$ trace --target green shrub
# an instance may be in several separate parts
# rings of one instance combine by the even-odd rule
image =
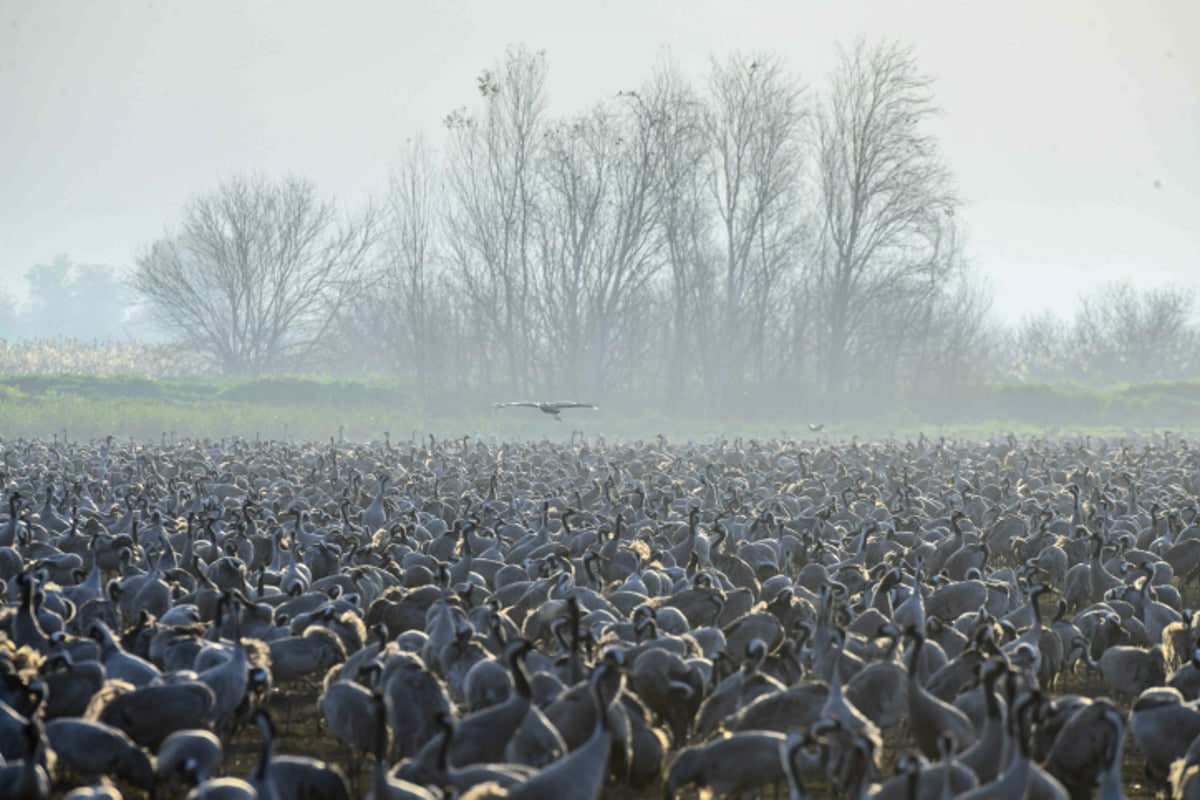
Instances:
[[[331,381],[294,377],[281,377],[260,379],[233,385],[218,393],[216,399],[227,402],[258,403],[269,405],[311,405],[335,408],[359,408],[385,406],[409,405],[411,401],[397,390],[383,386],[350,381]]]

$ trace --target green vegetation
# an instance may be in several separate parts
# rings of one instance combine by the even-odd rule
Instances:
[[[96,438],[109,435],[141,441],[159,441],[163,436],[192,438],[238,436],[250,439],[325,439],[338,436],[357,441],[380,440],[388,430],[395,442],[433,433],[438,438],[477,434],[500,439],[565,438],[575,431],[618,439],[652,439],[661,432],[672,439],[724,437],[869,438],[911,437],[918,434],[977,437],[1012,431],[1020,436],[1080,432],[1118,436],[1155,430],[1200,430],[1200,383],[1158,383],[1100,389],[1039,384],[1000,384],[897,394],[860,394],[837,403],[800,400],[794,410],[752,419],[722,421],[679,417],[659,408],[637,409],[606,405],[599,411],[564,412],[561,423],[532,409],[493,410],[488,401],[447,393],[427,398],[411,388],[378,381],[330,380],[294,377],[234,382],[81,376],[38,375],[0,378],[0,436],[48,438],[65,430],[71,438]],[[820,433],[809,432],[808,422],[827,423]]]
[[[74,439],[112,435],[153,442],[165,435],[181,437],[227,436],[318,439],[341,434],[354,439],[381,438],[384,430],[405,431],[421,427],[422,410],[411,394],[380,385],[345,381],[338,382],[303,378],[281,378],[239,382],[184,380],[153,380],[136,377],[103,378],[53,375],[0,378],[0,431],[6,436],[47,436],[65,429]]]
[[[944,419],[952,423],[973,423],[985,419],[1010,420],[1047,428],[1079,426],[1115,426],[1119,428],[1188,428],[1200,425],[1200,383],[1182,382],[1131,385],[1097,389],[1070,385],[1024,384],[998,384],[948,391],[941,401],[921,404],[924,419]]]

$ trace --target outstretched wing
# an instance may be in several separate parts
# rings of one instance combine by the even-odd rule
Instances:
[[[598,407],[594,404],[571,401],[554,401],[556,402],[546,403],[546,405],[557,409],[576,408],[584,408],[597,409]]]
[[[494,408],[521,407],[540,407],[541,404],[535,401],[509,401],[505,402],[498,402],[494,404]]]

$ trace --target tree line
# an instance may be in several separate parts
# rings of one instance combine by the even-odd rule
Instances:
[[[565,397],[711,413],[820,407],[852,393],[1002,377],[1063,378],[1089,363],[1095,371],[1125,357],[1130,378],[1162,355],[1127,351],[1130,334],[1152,343],[1172,331],[1190,360],[1192,296],[1175,289],[1143,295],[1115,285],[1089,299],[1073,326],[1040,316],[1006,331],[989,322],[988,295],[964,260],[959,195],[930,125],[940,108],[911,48],[897,43],[858,44],[844,51],[823,89],[809,88],[774,54],[734,55],[712,61],[707,75],[694,82],[670,66],[570,117],[549,114],[545,55],[520,48],[478,77],[476,104],[447,114],[440,147],[415,137],[391,174],[386,197],[354,215],[341,210],[302,178],[235,177],[185,207],[178,227],[140,253],[131,282],[160,326],[210,355],[229,375],[287,372],[382,373],[410,383],[430,396]]]
[[[20,300],[0,284],[0,339],[11,342],[36,340],[65,339],[84,341],[107,341],[126,340],[139,330],[140,321],[135,307],[136,295],[111,266],[73,263],[67,255],[58,255],[48,263],[34,265],[23,275],[27,299]]]

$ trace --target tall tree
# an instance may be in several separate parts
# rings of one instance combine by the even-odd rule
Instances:
[[[818,216],[820,237],[814,278],[821,319],[821,364],[826,392],[837,393],[846,388],[854,363],[870,361],[873,348],[886,344],[899,345],[906,328],[893,326],[878,332],[889,339],[865,336],[873,321],[886,314],[898,322],[924,312],[934,303],[958,265],[958,239],[954,234],[954,214],[959,204],[949,173],[938,152],[936,140],[926,129],[929,119],[938,112],[930,90],[931,80],[919,72],[912,49],[891,42],[868,47],[862,40],[851,51],[843,53],[827,99],[817,118],[818,151],[817,175],[820,197]]]
[[[653,110],[631,98],[631,102],[598,106],[574,119],[552,126],[547,132],[540,168],[543,202],[539,219],[539,247],[542,335],[548,343],[550,362],[546,374],[563,376],[554,383],[569,392],[591,396],[614,379],[614,353],[633,344],[629,334],[636,315],[646,313],[650,285],[662,264],[661,241],[657,233],[662,193],[656,189],[662,173],[656,165],[657,138],[653,130]]]
[[[20,336],[24,338],[67,338],[113,340],[125,337],[125,321],[135,298],[110,266],[75,264],[65,255],[58,255],[51,263],[34,265],[26,272],[25,277],[29,292],[29,301],[19,320]]]
[[[774,311],[782,274],[796,263],[800,229],[799,201],[804,157],[805,112],[802,86],[786,72],[780,57],[762,54],[754,56],[737,56],[713,64],[704,126],[708,145],[708,185],[718,220],[717,235],[722,253],[710,350],[715,356],[713,383],[722,389],[722,406],[729,402],[745,375],[741,365],[764,361],[764,326]]]
[[[668,278],[663,287],[665,338],[657,349],[660,383],[653,387],[660,398],[677,408],[686,406],[689,399],[702,394],[702,371],[696,367],[706,356],[703,340],[713,288],[715,268],[719,255],[711,234],[711,202],[705,185],[706,148],[704,102],[673,65],[663,64],[637,93],[627,95],[628,101],[639,105],[639,118],[649,124],[655,154],[654,162],[660,174],[656,187],[661,196],[656,202],[660,210],[659,233],[668,267]]]
[[[449,256],[471,309],[475,340],[485,347],[499,346],[501,358],[484,357],[481,363],[485,381],[496,388],[517,392],[529,390],[539,383],[534,373],[536,340],[531,307],[535,278],[531,256],[537,209],[536,159],[545,122],[547,68],[544,55],[521,48],[510,51],[503,66],[482,72],[477,84],[484,106],[481,113],[456,110],[445,119],[450,132],[448,180],[450,207],[447,217]]]
[[[29,290],[29,303],[22,317],[23,335],[28,338],[55,338],[67,335],[65,323],[77,318],[79,309],[75,308],[70,287],[72,267],[69,257],[58,254],[51,263],[34,265],[24,274]]]
[[[439,232],[443,212],[440,176],[433,152],[423,137],[417,136],[407,141],[399,161],[390,174],[388,192],[380,214],[378,258],[354,297],[339,315],[339,327],[344,349],[363,354],[373,367],[424,386],[436,381],[445,363],[440,357],[445,331],[440,309]]]
[[[342,219],[332,202],[319,199],[314,186],[307,180],[291,177],[281,180],[235,178],[221,184],[213,193],[195,198],[186,206],[180,230],[153,243],[138,259],[131,285],[141,294],[158,323],[185,343],[210,355],[228,375],[252,375],[300,367],[314,355],[350,292],[353,277],[367,261],[375,235],[375,214],[370,211],[355,219]]]
[[[17,303],[5,289],[0,288],[0,340],[14,341],[19,338],[23,338],[22,325],[19,319]]]

